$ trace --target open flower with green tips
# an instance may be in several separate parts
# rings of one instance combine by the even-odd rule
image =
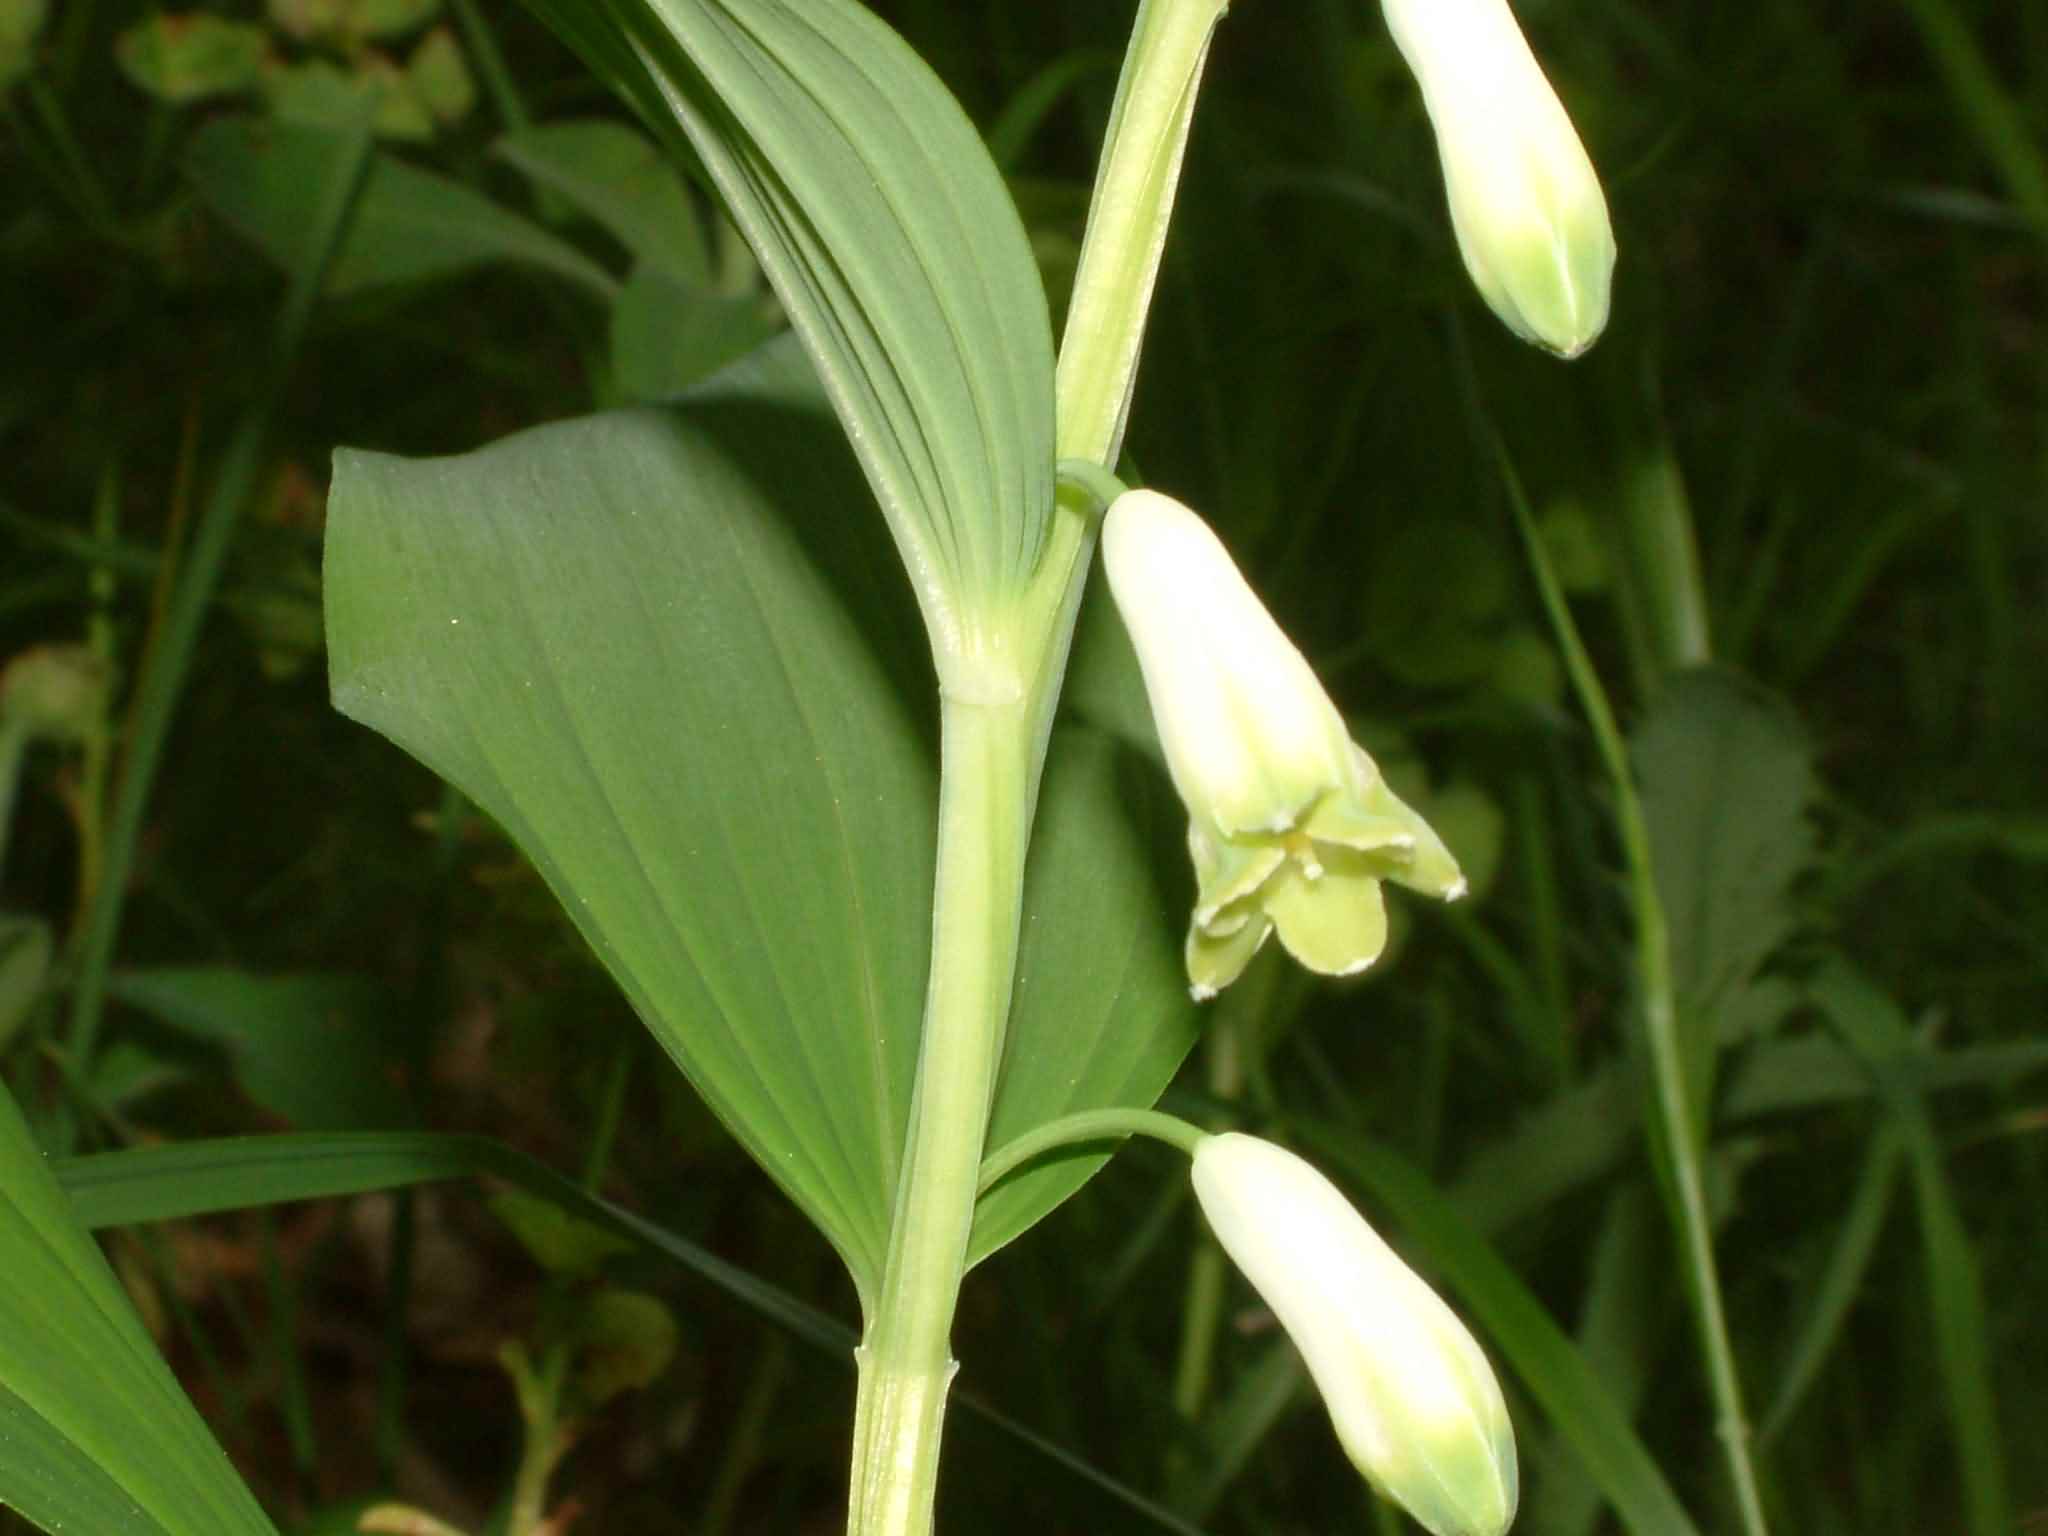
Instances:
[[[1348,1456],[1373,1485],[1436,1536],[1499,1536],[1511,1524],[1518,1502],[1518,1464],[1514,1438],[1501,1390],[1483,1351],[1449,1307],[1396,1255],[1328,1179],[1294,1153],[1257,1138],[1233,1133],[1203,1138],[1194,1151],[1192,1178],[1198,1201],[1220,1244],[1263,1297],[1302,1354]]]
[[[1523,37],[1506,0],[1382,0],[1390,32],[1420,85],[1437,138],[1454,232],[1468,272],[1488,305],[1518,336],[1569,358],[1594,343],[1607,322],[1615,247],[1605,197],[1583,144]]]
[[[1357,973],[1380,956],[1387,936],[1381,883],[1389,878],[1429,895],[1455,900],[1465,889],[1457,865],[1436,834],[1388,788],[1372,759],[1355,743],[1313,671],[1248,587],[1222,544],[1199,517],[1170,498],[1142,489],[1117,497],[1105,516],[1102,552],[1111,589],[1135,647],[1169,770],[1190,815],[1190,844],[1199,891],[1186,946],[1187,969],[1196,999],[1208,998],[1235,979],[1272,932],[1305,967],[1331,976]]]

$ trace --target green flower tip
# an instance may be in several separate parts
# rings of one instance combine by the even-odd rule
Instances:
[[[1382,954],[1388,932],[1381,883],[1390,879],[1432,896],[1455,901],[1466,887],[1455,861],[1432,829],[1389,789],[1370,757],[1355,744],[1313,671],[1259,602],[1212,531],[1189,509],[1152,491],[1133,491],[1112,503],[1103,530],[1104,561],[1113,594],[1135,645],[1170,773],[1190,815],[1189,843],[1199,887],[1185,952],[1192,994],[1203,1001],[1230,984],[1273,932],[1300,963],[1324,975],[1343,976],[1361,972]]]
[[[1390,32],[1420,85],[1437,138],[1450,211],[1461,255],[1478,292],[1514,334],[1564,357],[1575,357],[1592,345],[1607,323],[1616,250],[1604,194],[1583,144],[1517,26],[1506,0],[1382,0]]]

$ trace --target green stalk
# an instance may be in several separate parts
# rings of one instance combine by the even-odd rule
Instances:
[[[1504,482],[1540,595],[1612,786],[1636,929],[1636,965],[1659,1114],[1655,1122],[1675,1193],[1674,1215],[1718,1419],[1718,1429],[1745,1536],[1768,1536],[1751,1452],[1751,1435],[1724,1312],[1703,1177],[1703,1138],[1694,1123],[1676,1017],[1676,997],[1667,916],[1656,888],[1649,834],[1623,738],[1591,657],[1585,648],[1505,448],[1496,443]]]
[[[954,1364],[949,1341],[972,1225],[981,1161],[1016,962],[1025,856],[1038,783],[1099,520],[1088,491],[1063,490],[1038,573],[1016,619],[1018,675],[969,698],[950,694],[942,700],[942,762],[931,970],[915,1094],[882,1284],[859,1349],[848,1536],[926,1536],[931,1531],[943,1415]],[[1117,455],[1203,59],[1225,0],[1142,0],[1105,144],[1058,367],[1057,457],[1111,465]]]
[[[950,1334],[971,1231],[983,1148],[1014,974],[1022,907],[1022,880],[1030,820],[1031,702],[1020,695],[996,704],[948,696],[942,705],[942,760],[931,973],[906,1153],[879,1297],[859,1350],[849,1536],[923,1536],[931,1530],[940,1440],[948,1388],[956,1367],[950,1352]]]
[[[1212,34],[1226,7],[1226,0],[1142,0],[1121,74],[1100,162],[1057,365],[1056,458],[1117,467],[1147,317],[1171,216],[1191,119]],[[1034,786],[1055,708],[1101,516],[1086,490],[1062,489],[1032,597],[1045,640],[1033,691],[1037,704]]]

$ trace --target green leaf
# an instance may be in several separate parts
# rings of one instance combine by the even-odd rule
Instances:
[[[590,1411],[624,1392],[644,1388],[659,1378],[675,1358],[679,1333],[671,1310],[657,1297],[623,1289],[607,1289],[580,1302],[575,1322],[575,1389],[579,1408]]]
[[[640,273],[651,270],[688,289],[702,290],[711,287],[712,272],[703,221],[676,166],[643,134],[626,124],[600,119],[570,119],[524,127],[504,136],[492,151],[542,187],[555,192],[617,239],[637,260]]]
[[[1672,675],[1634,734],[1632,746],[1661,902],[1668,919],[1680,1038],[1697,1124],[1704,1126],[1725,1019],[1744,1011],[1744,996],[1765,960],[1790,936],[1795,922],[1790,889],[1811,858],[1812,835],[1806,819],[1814,789],[1809,750],[1795,718],[1773,698],[1725,671],[1697,670]]]
[[[375,154],[349,228],[329,275],[326,292],[334,295],[436,279],[494,262],[518,264],[562,276],[607,299],[618,289],[613,279],[575,247],[455,181],[381,153]],[[323,169],[342,151],[346,136],[321,128],[242,117],[215,120],[196,132],[184,160],[184,171],[205,203],[287,272],[298,273],[314,254],[308,243],[310,205],[328,183]]]
[[[1923,1055],[1898,1004],[1845,961],[1836,959],[1826,964],[1809,985],[1812,1001],[1870,1069],[1907,1154],[1921,1226],[1930,1315],[1962,1478],[1969,1529],[1977,1536],[1992,1536],[2015,1529],[1994,1388],[1994,1356],[1976,1252],[1948,1179],[1943,1145],[1912,1079],[1915,1058]]]
[[[1696,1529],[1629,1421],[1572,1341],[1562,1332],[1541,1303],[1427,1177],[1400,1158],[1340,1128],[1297,1121],[1305,1141],[1369,1192],[1372,1207],[1390,1211],[1421,1256],[1472,1316],[1489,1351],[1504,1358],[1611,1503],[1623,1528],[1639,1536],[1696,1536]]]
[[[5,89],[29,70],[33,60],[35,43],[47,17],[49,0],[0,0],[0,91]]]
[[[477,93],[475,82],[452,30],[446,25],[436,27],[421,40],[406,63],[406,77],[415,95],[428,109],[436,121],[445,125],[458,123],[468,116],[475,104]]]
[[[931,686],[903,579],[885,547],[841,514],[860,482],[794,344],[782,343],[673,408],[619,412],[537,430],[460,458],[416,463],[343,452],[330,501],[326,576],[335,703],[453,780],[502,823],[533,859],[656,1036],[727,1125],[830,1238],[864,1292],[879,1276],[905,1134],[927,960],[934,839]],[[1154,1102],[1195,1038],[1173,919],[1187,897],[1158,883],[1186,880],[1175,811],[1154,766],[1089,732],[1056,735],[1029,868],[1019,979],[993,1111],[992,1145],[1075,1109]],[[971,1252],[980,1259],[1042,1217],[1100,1166],[1100,1158],[1066,1160],[1021,1174],[983,1202]]]
[[[93,1242],[78,1221],[11,1098],[0,1092],[0,1502],[52,1532],[76,1530],[98,1536],[274,1536],[274,1531],[181,1391]]]
[[[774,334],[781,324],[763,300],[721,297],[682,285],[665,270],[643,261],[634,271],[613,305],[611,327],[614,388],[625,401],[654,401],[672,398],[746,354]]]
[[[793,345],[747,375],[673,409],[624,411],[538,429],[459,458],[414,463],[346,451],[338,455],[328,523],[326,586],[335,705],[406,747],[487,809],[527,851],[649,1027],[720,1117],[828,1236],[864,1289],[880,1275],[923,1005],[934,839],[931,690],[902,573],[847,509],[859,480]]]
[[[200,11],[181,14],[156,14],[121,33],[115,40],[115,58],[132,83],[159,100],[180,105],[246,90],[255,85],[268,43],[262,28]]]
[[[1185,816],[1156,765],[1094,731],[1068,728],[1054,737],[1027,873],[1022,940],[1010,1020],[987,1144],[994,1149],[1053,1119],[1091,1109],[1125,1105],[1149,1108],[1165,1089],[1199,1033],[1199,1012],[1188,996],[1176,916],[1192,900],[1184,854]],[[974,1263],[1012,1240],[1093,1177],[1113,1148],[1094,1156],[1055,1158],[1005,1180],[980,1201],[969,1256]]]
[[[609,1259],[632,1249],[629,1242],[610,1230],[592,1224],[552,1202],[517,1189],[506,1189],[495,1192],[487,1201],[493,1213],[508,1228],[537,1264],[552,1274],[577,1275],[595,1272]]]
[[[48,925],[35,918],[0,915],[0,1051],[4,1051],[16,1031],[27,1021],[40,998],[53,954],[53,943]]]
[[[754,249],[810,353],[895,536],[942,657],[958,650],[962,627],[1016,594],[1035,566],[1051,509],[1053,470],[1053,355],[1047,311],[1022,223],[969,120],[916,53],[856,0],[533,0],[534,7],[662,135],[685,134]]]
[[[224,967],[128,971],[109,977],[109,996],[147,1012],[184,1033],[225,1049],[236,1080],[256,1103],[304,1130],[376,1129],[395,1126],[409,1118],[400,1077],[405,1061],[407,1022],[384,987],[367,978],[330,973],[266,977]]]
[[[346,69],[326,58],[317,56],[290,63],[271,60],[260,78],[269,111],[278,123],[300,128],[340,130],[367,114],[379,139],[421,143],[432,139],[435,117],[409,78],[390,57],[373,50],[354,55]]]

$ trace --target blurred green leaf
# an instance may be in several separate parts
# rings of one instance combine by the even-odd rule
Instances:
[[[1865,1291],[1866,1282],[1891,1204],[1904,1151],[1904,1140],[1895,1126],[1886,1126],[1871,1138],[1854,1196],[1835,1235],[1818,1283],[1803,1287],[1809,1298],[1785,1359],[1771,1405],[1761,1418],[1757,1432],[1760,1442],[1774,1440],[1790,1420],[1836,1346],[1853,1307]]]
[[[374,157],[352,221],[331,271],[326,291],[333,294],[426,281],[501,260],[554,273],[608,298],[617,288],[611,277],[574,247],[462,184],[381,153]],[[312,254],[306,243],[308,205],[324,183],[317,170],[339,151],[343,137],[322,129],[231,117],[207,124],[193,136],[183,167],[203,201],[288,272],[296,272]]]
[[[1861,1058],[1873,1076],[1906,1147],[1920,1221],[1930,1316],[1948,1404],[1954,1449],[1961,1471],[1969,1528],[1977,1536],[1998,1536],[2015,1528],[1994,1387],[1994,1360],[1976,1251],[1949,1182],[1944,1151],[1933,1123],[1906,1073],[1920,1051],[1899,1005],[1845,961],[1833,960],[1810,983],[1810,999]]]
[[[109,996],[224,1050],[236,1080],[255,1102],[304,1131],[391,1128],[411,1118],[400,1072],[407,1057],[407,1021],[384,987],[366,978],[332,973],[264,977],[230,967],[118,971],[108,978]]]
[[[1813,842],[1807,816],[1815,788],[1808,747],[1795,717],[1771,696],[1724,671],[1697,670],[1671,675],[1633,734],[1631,753],[1641,792],[1658,891],[1670,929],[1673,978],[1685,1078],[1699,1128],[1709,1124],[1716,1056],[1724,1041],[1725,1021],[1770,955],[1790,937],[1795,923],[1792,885],[1810,864]]]
[[[288,36],[301,42],[334,35],[340,31],[349,0],[266,0],[266,12],[273,26]]]
[[[711,286],[712,276],[703,220],[677,167],[642,133],[626,124],[602,119],[570,119],[517,128],[498,141],[492,152],[541,186],[555,192],[604,229],[637,259],[636,274],[657,274],[686,290],[701,292]]]
[[[54,950],[48,925],[34,918],[0,915],[0,1052],[4,1052],[8,1043],[30,1016],[41,995]]]
[[[182,105],[254,88],[269,44],[262,28],[201,11],[178,14],[157,13],[123,32],[115,39],[115,56],[122,70],[135,85],[162,101]]]
[[[357,37],[385,40],[401,37],[417,30],[441,10],[440,0],[349,0],[345,13],[345,26],[349,33]]]
[[[584,1412],[597,1407],[626,1391],[643,1389],[659,1378],[673,1361],[678,1345],[678,1327],[668,1307],[655,1296],[621,1289],[607,1289],[580,1302],[575,1323],[577,1350],[575,1360],[576,1392]]]
[[[45,1530],[105,1536],[275,1536],[275,1532],[178,1386],[91,1238],[78,1222],[11,1098],[0,1091],[0,1501]]]
[[[261,75],[261,85],[271,113],[281,123],[303,128],[341,130],[368,111],[377,138],[422,143],[432,138],[435,118],[408,75],[388,56],[372,51],[355,56],[347,69],[322,56],[293,62],[269,61]]]
[[[47,18],[48,0],[0,0],[0,92],[27,73],[33,62],[35,43]]]
[[[542,1268],[551,1273],[574,1275],[587,1274],[601,1267],[605,1261],[633,1248],[630,1242],[616,1233],[582,1219],[558,1204],[518,1189],[501,1189],[492,1194],[487,1202],[491,1210]]]
[[[706,291],[685,286],[660,267],[644,260],[633,272],[613,305],[611,320],[613,386],[623,402],[650,402],[672,398],[753,350],[781,328],[781,322],[760,299],[717,297]]]
[[[476,84],[453,31],[445,25],[435,28],[422,39],[406,63],[406,77],[413,91],[439,124],[451,125],[464,120],[474,108],[477,95]]]

